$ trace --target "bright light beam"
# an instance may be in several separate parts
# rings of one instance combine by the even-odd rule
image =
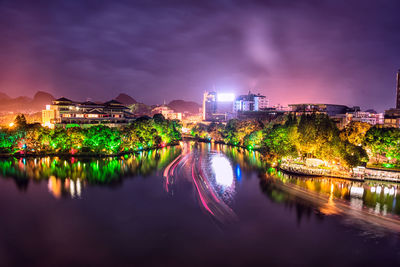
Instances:
[[[234,101],[235,97],[236,96],[232,93],[218,93],[217,96],[217,101],[222,102],[229,102]]]

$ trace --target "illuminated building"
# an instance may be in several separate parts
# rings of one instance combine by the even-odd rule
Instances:
[[[203,113],[203,120],[206,121],[210,120],[212,119],[212,115],[216,113],[216,92],[205,92],[203,96],[203,109],[202,107]]]
[[[327,104],[303,103],[305,104],[290,104],[289,107],[291,111],[297,115],[307,114],[318,113],[326,114],[329,116],[335,116],[339,114],[345,114],[349,112],[355,112],[360,111],[360,108],[356,106],[351,108],[345,105]]]
[[[400,128],[400,109],[390,109],[385,111],[384,122],[384,126],[387,127]]]
[[[342,129],[352,122],[358,122],[367,123],[371,125],[383,125],[384,123],[384,114],[382,113],[375,113],[377,112],[370,110],[372,111],[364,111],[348,112],[344,114],[337,114],[333,116],[329,117],[336,123],[339,129]]]
[[[203,121],[226,121],[234,117],[234,103],[235,97],[232,93],[228,93],[205,92],[203,96]]]
[[[110,126],[116,126],[122,124],[128,123],[133,119],[132,115],[129,111],[129,109],[116,100],[112,100],[101,104],[89,101],[83,102],[77,102],[64,98],[60,98],[53,101],[52,105],[46,105],[46,109],[42,111],[42,124],[49,127],[62,126],[68,124],[81,124],[85,125],[102,124]]]
[[[384,121],[384,125],[385,127],[389,127],[400,128],[400,69],[397,73],[396,78],[396,108],[393,108],[385,111]]]
[[[397,95],[396,104],[396,109],[400,109],[400,70],[398,70],[396,78],[396,97]]]
[[[372,125],[383,124],[384,122],[384,114],[382,113],[377,113],[369,112],[365,111],[365,112],[358,111],[356,112],[350,113],[346,113],[346,115],[348,122],[354,121],[367,123]]]
[[[246,95],[241,95],[236,98],[234,107],[235,111],[258,111],[263,110],[269,107],[269,101],[265,96],[258,94],[253,94],[249,91],[250,92]]]
[[[152,115],[158,114],[162,114],[166,119],[175,120],[182,120],[182,113],[178,112],[173,112],[175,111],[165,105],[161,105],[152,109]]]

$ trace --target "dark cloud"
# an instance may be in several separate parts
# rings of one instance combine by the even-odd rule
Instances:
[[[400,64],[400,15],[400,2],[396,0],[366,1],[349,0],[321,1],[168,1],[164,0],[156,1],[15,1],[0,1],[0,90],[14,96],[23,94],[31,95],[38,90],[46,90],[58,96],[64,95],[76,99],[108,99],[120,92],[125,92],[144,102],[153,103],[180,98],[199,101],[204,90],[215,87],[223,91],[242,93],[254,88],[270,97],[272,103],[314,102],[344,103],[383,110],[394,105],[394,75]]]

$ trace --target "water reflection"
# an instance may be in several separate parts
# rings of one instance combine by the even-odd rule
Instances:
[[[294,185],[312,192],[325,195],[331,200],[335,199],[349,201],[349,203],[362,203],[356,205],[361,209],[366,209],[381,215],[386,215],[389,213],[395,215],[400,215],[400,188],[398,184],[374,181],[368,181],[363,182],[340,179],[332,178],[314,178],[301,177],[280,173],[272,177],[275,179],[279,179],[283,184]]]
[[[288,207],[296,206],[297,215],[299,221],[303,216],[305,210],[307,214],[311,211],[323,218],[323,215],[338,215],[345,216],[344,222],[350,225],[358,225],[364,232],[364,234],[381,235],[386,231],[400,232],[399,216],[400,212],[399,201],[399,185],[390,183],[371,181],[362,182],[331,178],[300,177],[281,173],[277,173],[273,175],[267,175],[260,183],[262,189],[270,199],[275,202],[282,203]]]
[[[49,192],[56,198],[69,197],[78,199],[83,197],[87,186],[97,185],[116,186],[121,184],[124,178],[139,176],[162,176],[164,189],[167,194],[173,196],[176,191],[177,180],[180,179],[193,184],[194,192],[200,207],[215,220],[221,223],[228,223],[238,220],[233,208],[237,193],[240,188],[243,179],[250,179],[252,173],[256,173],[260,182],[260,187],[265,195],[274,202],[279,203],[288,207],[296,212],[298,223],[314,214],[321,219],[326,215],[341,214],[370,221],[377,221],[376,217],[383,216],[398,224],[400,212],[400,188],[398,184],[370,181],[361,182],[330,178],[301,177],[286,174],[270,169],[271,174],[265,175],[265,165],[260,154],[256,152],[217,144],[204,144],[192,142],[184,142],[179,146],[144,152],[134,155],[120,157],[89,159],[76,158],[64,159],[56,157],[18,159],[14,158],[0,160],[0,176],[13,179],[20,190],[24,191],[28,190],[30,181],[45,181]]]
[[[181,153],[181,149],[178,145],[177,147],[167,148],[143,152],[133,155],[127,155],[119,157],[101,158],[74,158],[64,159],[56,157],[34,158],[12,158],[0,160],[0,175],[4,178],[13,178],[19,190],[27,191],[30,181],[42,181],[47,180],[48,190],[54,197],[59,198],[63,196],[69,196],[73,198],[77,198],[81,197],[82,191],[88,184],[93,185],[101,185],[114,186],[122,183],[124,177],[143,176],[148,176],[163,169]]]

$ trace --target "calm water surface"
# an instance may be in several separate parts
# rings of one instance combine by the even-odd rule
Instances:
[[[181,146],[146,152],[139,155],[104,159],[71,159],[49,158],[0,160],[0,236],[0,266],[28,265],[33,266],[210,266],[291,266],[295,265],[318,266],[396,266],[400,265],[400,184],[367,181],[363,183],[337,179],[290,176],[271,169],[265,170],[257,153],[219,145],[187,143],[182,142]]]

